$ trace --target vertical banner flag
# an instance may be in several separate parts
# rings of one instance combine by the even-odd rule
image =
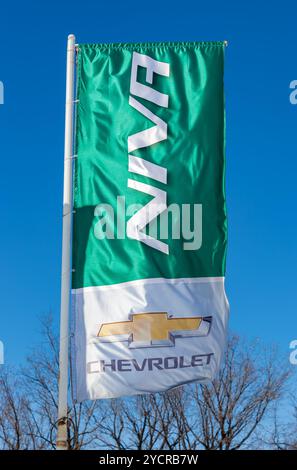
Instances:
[[[73,381],[77,401],[163,391],[194,380],[202,382],[213,378],[218,368],[225,343],[228,314],[228,306],[224,286],[226,248],[225,165],[225,120],[223,75],[225,46],[223,42],[102,44],[79,45],[77,53],[77,82],[76,151],[74,183],[72,309],[72,349]]]

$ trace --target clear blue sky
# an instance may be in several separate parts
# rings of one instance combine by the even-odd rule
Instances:
[[[229,40],[226,63],[227,139],[227,189],[229,224],[229,240],[227,270],[227,291],[231,307],[231,328],[250,337],[260,337],[267,343],[279,343],[282,349],[287,350],[289,342],[297,336],[296,264],[297,260],[296,180],[297,176],[297,107],[289,103],[289,82],[297,78],[297,1],[270,2],[250,1],[157,1],[123,1],[101,2],[94,0],[5,2],[1,4],[0,53],[0,77],[5,87],[5,104],[0,107],[0,142],[1,164],[0,207],[1,220],[0,243],[0,339],[5,342],[6,362],[19,363],[38,339],[40,314],[51,310],[58,319],[59,309],[62,186],[65,80],[65,47],[68,33],[75,33],[79,42],[125,42],[179,40]]]

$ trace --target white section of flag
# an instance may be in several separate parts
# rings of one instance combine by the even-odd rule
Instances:
[[[202,381],[212,379],[217,372],[225,344],[229,307],[225,292],[223,276],[215,278],[203,278],[169,279],[159,278],[127,282],[110,286],[90,287],[72,290],[73,323],[72,328],[72,346],[73,382],[76,399],[80,402],[87,399],[111,398],[146,393],[160,392],[194,380]],[[211,329],[206,336],[189,336],[177,337],[173,345],[142,347],[129,347],[127,338],[120,338],[116,341],[100,341],[97,335],[102,324],[114,322],[127,322],[132,315],[147,312],[167,312],[171,318],[190,317],[212,317]],[[201,356],[201,365],[198,359],[193,366],[172,368],[180,357],[184,358],[184,362],[179,360],[178,364],[190,364],[193,356]],[[156,357],[169,368],[159,369],[155,367],[149,370],[148,362]],[[99,371],[101,362],[104,361],[105,371]],[[138,367],[144,365],[143,370],[135,370],[134,362]],[[118,370],[119,363],[126,370]],[[114,371],[108,364],[116,365]],[[205,358],[210,357],[209,363]]]

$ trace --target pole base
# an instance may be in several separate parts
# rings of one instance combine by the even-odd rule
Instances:
[[[59,418],[57,425],[57,434],[56,449],[59,450],[68,450],[68,441],[67,436],[68,438],[67,422],[67,418],[65,417],[60,419]]]

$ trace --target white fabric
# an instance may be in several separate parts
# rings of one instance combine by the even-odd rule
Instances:
[[[213,378],[219,366],[225,342],[229,308],[224,289],[224,277],[216,278],[164,279],[150,279],[130,282],[109,286],[81,288],[72,291],[72,300],[74,324],[73,329],[72,355],[75,393],[78,402],[88,399],[107,398],[162,391],[195,380],[203,381]],[[191,317],[211,317],[211,326],[207,336],[177,336],[171,345],[151,345],[147,347],[130,347],[127,336],[118,337],[111,341],[97,337],[101,326],[106,323],[130,321],[132,315],[146,312],[167,312],[170,318]],[[161,367],[168,367],[161,369],[151,365],[151,361],[157,357]],[[107,364],[113,364],[115,371]],[[206,334],[202,328],[200,334]]]

